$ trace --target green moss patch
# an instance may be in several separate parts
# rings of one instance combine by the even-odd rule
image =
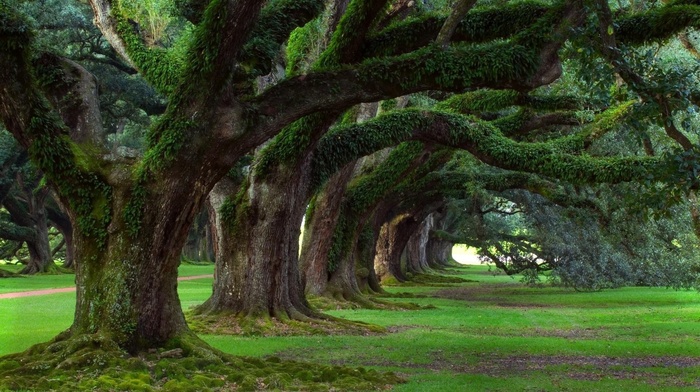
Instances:
[[[441,287],[445,286],[448,287],[463,283],[477,282],[474,280],[466,279],[455,276],[447,276],[435,274],[413,274],[407,273],[406,275],[409,280],[405,282],[399,282],[393,278],[386,279],[382,281],[382,285],[387,286],[428,286]]]
[[[81,335],[67,339],[58,338],[51,342],[35,346],[25,352],[0,358],[0,390],[76,391],[80,390],[127,391],[250,391],[258,390],[313,391],[341,390],[346,391],[365,391],[385,389],[389,385],[403,381],[393,373],[381,373],[377,371],[285,361],[275,358],[266,359],[236,357],[217,351],[194,337],[173,341],[166,349],[150,350],[134,356],[122,351],[108,337],[97,335]]]
[[[382,298],[415,298],[413,297],[399,297],[389,293],[372,296],[363,296],[362,299],[357,301],[333,298],[325,296],[313,296],[307,298],[310,304],[316,308],[324,311],[331,310],[364,309],[387,310],[417,310],[427,308],[432,308],[432,306],[423,306],[413,303],[397,302],[387,301]]]
[[[229,335],[252,336],[298,336],[321,335],[365,335],[386,333],[386,329],[379,326],[357,321],[352,321],[325,315],[319,318],[304,320],[281,319],[266,317],[251,317],[232,314],[221,313],[210,315],[187,315],[188,323],[193,330],[202,334]]]

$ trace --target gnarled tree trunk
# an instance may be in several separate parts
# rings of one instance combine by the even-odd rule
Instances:
[[[208,208],[204,208],[196,217],[192,227],[189,232],[187,240],[183,249],[182,256],[185,260],[200,261],[214,261],[213,253],[211,228],[210,219],[210,213]]]
[[[163,347],[171,341],[186,337],[193,337],[185,321],[177,291],[177,279],[181,250],[187,237],[190,225],[200,207],[203,197],[180,181],[164,181],[159,188],[159,192],[149,192],[149,202],[140,209],[138,221],[129,221],[133,188],[114,183],[109,199],[109,226],[102,231],[85,231],[77,221],[82,218],[71,211],[70,215],[74,226],[73,237],[75,246],[77,301],[74,322],[70,329],[71,335],[100,334],[115,340],[120,347],[132,353],[141,352],[153,347]]]
[[[355,162],[347,165],[332,176],[324,187],[316,196],[306,217],[304,233],[300,258],[300,268],[303,275],[304,286],[306,294],[319,295],[325,294],[330,277],[328,265],[328,253],[332,245],[334,231],[340,215],[343,198],[347,184],[352,176],[355,166]]]
[[[20,273],[25,274],[31,274],[47,272],[56,268],[52,258],[51,248],[49,243],[48,226],[46,207],[46,199],[49,193],[48,188],[43,188],[35,192],[30,188],[24,186],[20,176],[18,176],[18,180],[23,196],[26,200],[26,203],[20,203],[17,197],[9,196],[4,200],[3,204],[10,214],[13,223],[26,229],[25,231],[30,235],[23,239],[27,245],[29,256],[27,263]]]
[[[412,234],[417,231],[420,225],[427,216],[441,206],[443,202],[426,199],[421,203],[416,204],[404,210],[399,209],[392,212],[382,225],[380,230],[380,234],[376,244],[376,255],[374,261],[375,269],[380,280],[380,282],[392,279],[401,282],[408,280],[402,267],[401,262],[401,256]]]
[[[289,168],[281,165],[265,174],[263,179],[253,170],[244,186],[245,190],[238,193],[237,199],[222,202],[224,214],[217,221],[217,253],[215,282],[212,296],[196,311],[201,314],[229,312],[242,316],[305,319],[316,316],[305,299],[298,267],[299,239],[301,224],[306,206],[309,180],[307,159],[298,166]]]
[[[413,233],[409,239],[405,249],[406,255],[406,265],[407,271],[416,274],[426,273],[430,272],[430,268],[428,264],[426,247],[428,242],[430,231],[433,225],[432,215],[430,215],[423,220],[417,230]]]

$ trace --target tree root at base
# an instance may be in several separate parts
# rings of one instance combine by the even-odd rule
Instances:
[[[360,391],[385,389],[387,385],[403,381],[392,373],[380,373],[373,370],[358,369],[285,361],[275,357],[265,359],[236,357],[216,350],[191,334],[172,341],[162,347],[131,355],[120,349],[116,343],[104,335],[82,335],[66,337],[64,333],[50,342],[35,346],[24,352],[0,358],[0,390],[77,391],[81,390],[122,391],[217,391],[291,390],[318,391],[337,390]]]
[[[317,318],[306,318],[302,320],[287,318],[280,318],[264,316],[251,316],[223,312],[203,315],[186,314],[188,323],[194,332],[205,334],[256,336],[335,335],[367,335],[387,332],[385,328],[370,324],[333,317],[325,314]]]

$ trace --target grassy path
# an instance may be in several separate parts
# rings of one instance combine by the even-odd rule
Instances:
[[[0,299],[5,299],[27,297],[52,294],[73,292],[77,289],[74,287],[65,287],[63,288],[59,288],[38,290],[24,291],[6,293],[0,294]],[[205,274],[207,275],[202,275],[179,277],[177,281],[187,281],[192,280],[209,278],[213,278],[213,274]]]
[[[350,309],[328,311],[332,316],[384,325],[391,333],[362,336],[280,336],[272,337],[207,335],[202,337],[216,347],[232,354],[266,358],[275,357],[309,362],[371,368],[400,373],[408,382],[392,387],[395,392],[416,391],[694,391],[700,390],[700,295],[694,291],[677,291],[661,288],[634,287],[591,293],[582,293],[558,287],[530,288],[506,276],[494,275],[481,265],[450,270],[447,275],[472,280],[464,283],[388,287],[387,291],[405,298],[387,298],[388,301],[412,302],[433,308],[405,311]],[[47,296],[0,300],[0,355],[23,350],[32,344],[48,340],[69,326],[72,320],[75,293],[63,293]],[[211,278],[183,281],[178,287],[183,309],[199,304],[211,296]],[[210,274],[212,270],[199,266],[187,266],[192,276]]]
[[[52,289],[65,289],[75,286],[75,279],[73,274],[58,274],[56,275],[22,276],[18,276],[10,278],[0,278],[0,295],[3,294],[30,291],[38,291]],[[178,273],[180,277],[187,277],[197,275],[210,275],[213,271],[213,265],[204,265],[182,264],[178,269]],[[0,268],[16,273],[20,271],[23,266],[19,265],[0,265]]]

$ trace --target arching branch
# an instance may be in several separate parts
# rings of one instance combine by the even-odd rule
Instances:
[[[617,126],[618,121],[631,112],[631,107],[628,103],[601,114],[595,122],[588,125],[579,133],[545,143],[534,143],[516,142],[505,136],[496,128],[487,123],[449,113],[414,110],[392,112],[367,122],[338,128],[324,137],[320,143],[314,156],[314,170],[312,177],[316,184],[320,184],[341,165],[359,157],[406,140],[417,140],[465,149],[484,162],[501,168],[539,173],[576,182],[617,182],[633,180],[649,169],[661,164],[658,159],[633,157],[625,158],[595,158],[571,154],[582,151],[594,140]]]

